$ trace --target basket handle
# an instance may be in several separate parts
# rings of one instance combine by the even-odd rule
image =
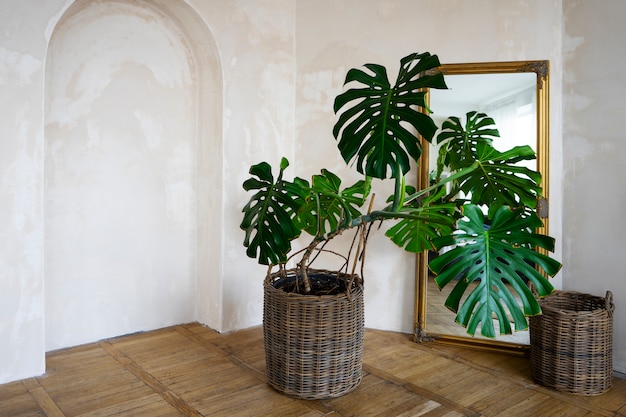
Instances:
[[[613,317],[613,315],[615,307],[613,301],[613,295],[611,291],[607,291],[606,293],[605,302],[605,307],[609,315],[609,317]]]

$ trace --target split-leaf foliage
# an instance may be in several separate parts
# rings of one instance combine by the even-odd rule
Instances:
[[[453,115],[444,122],[439,133],[426,102],[427,89],[447,89],[437,55],[415,53],[402,58],[398,75],[393,86],[389,81],[386,68],[377,64],[368,64],[347,72],[344,91],[335,98],[334,107],[337,118],[333,131],[340,154],[348,165],[354,167],[364,178],[345,187],[338,175],[323,168],[310,182],[300,178],[285,180],[284,172],[290,163],[283,157],[275,179],[270,164],[263,162],[250,167],[251,176],[242,186],[252,194],[245,207],[241,227],[245,232],[244,244],[247,255],[266,265],[284,264],[292,251],[291,242],[304,232],[311,236],[310,249],[351,228],[381,220],[392,220],[385,234],[398,246],[410,252],[447,250],[432,260],[429,265],[439,287],[455,286],[444,304],[456,313],[456,319],[472,336],[478,331],[489,337],[527,328],[527,317],[541,312],[536,298],[551,294],[553,288],[546,276],[554,276],[562,265],[543,252],[554,250],[554,239],[535,232],[543,223],[534,211],[542,192],[540,173],[520,165],[521,161],[533,160],[536,154],[529,146],[519,146],[500,152],[493,147],[494,140],[502,141],[493,119],[484,113],[468,112],[463,119]],[[421,139],[439,145],[440,151],[432,182],[427,188],[419,190],[406,184],[406,177],[420,162],[423,150]],[[370,193],[372,179],[391,180],[394,185],[386,206],[372,210],[364,208]]]

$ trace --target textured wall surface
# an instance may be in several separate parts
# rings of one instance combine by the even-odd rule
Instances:
[[[175,0],[129,1],[53,0],[45,2],[1,0],[0,5],[0,106],[1,133],[0,236],[0,383],[44,372],[46,350],[183,321],[198,320],[224,332],[260,323],[263,267],[242,258],[240,215],[245,197],[241,185],[251,164],[279,155],[278,148],[293,156],[294,67],[293,62],[293,7],[289,1],[179,1]]]
[[[249,197],[242,188],[243,181],[249,177],[249,166],[262,161],[277,162],[282,155],[294,162],[294,115],[295,109],[294,36],[295,2],[288,0],[262,0],[212,1],[194,0],[191,4],[208,24],[218,46],[223,74],[223,118],[222,177],[223,216],[218,223],[223,238],[220,242],[222,273],[197,277],[201,281],[221,281],[221,320],[219,330],[230,331],[261,324],[262,310],[262,282],[267,268],[246,257],[242,244],[244,233],[239,227],[242,209]],[[199,310],[205,304],[199,301]],[[211,216],[213,222],[219,221]]]
[[[620,0],[602,1],[602,7],[585,2],[566,0],[564,4],[565,28],[564,46],[563,129],[564,192],[563,229],[564,239],[564,261],[567,266],[567,276],[563,281],[565,289],[603,296],[608,289],[613,292],[616,309],[614,323],[614,367],[622,372],[626,372],[626,326],[625,313],[626,287],[622,261],[625,248],[626,223],[621,218],[623,208],[626,204],[626,173],[623,162],[626,155],[626,146],[623,110],[623,100],[626,93],[626,48],[621,40],[624,34],[623,23],[626,18],[626,4]]]
[[[251,164],[264,160],[276,164],[282,155],[292,160],[292,174],[307,177],[323,166],[341,172],[343,168],[332,137],[332,100],[341,88],[346,69],[368,62],[385,63],[394,77],[399,59],[412,51],[438,53],[443,63],[538,59],[551,59],[551,232],[558,240],[557,257],[566,263],[556,283],[570,289],[602,294],[607,289],[624,298],[616,257],[621,244],[618,211],[624,177],[618,163],[621,151],[617,93],[624,84],[617,42],[623,7],[619,0],[605,1],[597,9],[578,1],[552,0],[379,0],[375,1],[285,0],[163,0],[141,1],[0,0],[0,329],[0,383],[44,372],[45,348],[59,347],[194,318],[223,332],[261,324],[261,282],[265,269],[243,256],[240,214],[247,197],[240,187]],[[414,303],[413,258],[395,249],[380,232],[370,243],[366,274],[366,322],[369,327],[412,332]],[[624,371],[626,342],[623,322],[616,322],[616,361]],[[587,194],[608,198],[595,205]],[[601,122],[580,116],[580,111],[594,114]],[[381,186],[378,199],[388,194]],[[98,13],[111,6],[116,12]],[[565,12],[566,38],[562,38]],[[593,253],[605,262],[591,260]]]
[[[53,1],[41,4],[3,0],[0,5],[0,124],[0,382],[21,378],[42,373],[44,369],[43,238],[43,94],[44,59],[46,44],[45,31],[49,19],[61,5]]]
[[[196,319],[192,302],[195,286],[197,174],[196,100],[195,71],[190,49],[179,29],[166,15],[132,2],[86,3],[73,6],[57,25],[50,43],[46,65],[45,102],[45,235],[46,349],[50,350],[132,332]]]

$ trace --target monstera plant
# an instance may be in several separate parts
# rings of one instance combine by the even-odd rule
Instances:
[[[558,273],[560,263],[541,252],[554,250],[554,239],[534,232],[542,223],[534,210],[542,192],[540,174],[517,163],[535,158],[534,150],[527,146],[518,146],[506,151],[497,151],[491,143],[499,135],[493,120],[483,113],[469,112],[463,119],[451,117],[442,126],[440,132],[430,116],[426,100],[427,89],[446,89],[438,57],[427,53],[414,53],[402,59],[397,80],[391,85],[385,67],[373,63],[347,72],[344,91],[335,98],[334,107],[337,118],[333,131],[341,157],[364,177],[346,188],[337,175],[324,169],[310,181],[296,177],[288,180],[284,173],[289,164],[283,157],[275,177],[270,164],[262,162],[250,168],[251,177],[242,185],[252,196],[245,207],[241,228],[245,230],[244,244],[248,255],[264,265],[283,265],[290,259],[293,241],[305,233],[311,236],[296,263],[304,284],[296,290],[304,294],[314,292],[308,274],[309,258],[330,240],[350,229],[367,228],[380,221],[391,224],[385,234],[398,246],[412,253],[447,248],[445,252],[431,261],[429,266],[439,287],[454,285],[445,305],[457,313],[457,320],[472,335],[478,330],[485,336],[495,337],[494,318],[499,322],[499,332],[507,333],[527,327],[527,316],[540,314],[540,307],[529,283],[540,297],[554,290],[546,277]],[[407,184],[406,178],[420,161],[422,153],[421,139],[439,144],[440,152],[430,186],[419,190]],[[367,205],[372,178],[390,181],[390,196],[380,208]]]

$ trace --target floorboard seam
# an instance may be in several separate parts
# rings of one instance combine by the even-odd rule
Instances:
[[[400,379],[382,370],[364,363],[363,367],[367,372],[393,384],[401,387],[428,400],[433,400],[446,407],[462,414],[468,417],[480,417],[481,413],[461,405],[427,389],[406,381]]]
[[[226,350],[203,338],[185,326],[176,326],[175,329],[179,333],[200,346],[208,350],[219,354],[230,361],[239,368],[251,374],[260,381],[267,384],[268,382],[266,374],[250,365],[241,359],[235,356]],[[323,415],[330,415],[338,417],[343,417],[343,415],[324,404],[291,397],[292,399],[297,401],[311,410],[323,413]]]
[[[108,354],[121,364],[130,372],[138,378],[147,386],[160,396],[180,413],[187,417],[204,417],[200,412],[191,406],[184,400],[162,383],[156,378],[131,359],[109,342],[105,341],[98,343]]]
[[[225,358],[237,366],[244,369],[253,375],[262,382],[267,383],[267,379],[266,374],[253,367],[224,349],[207,340],[203,339],[203,338],[187,328],[183,326],[176,326],[175,330],[182,335],[196,344],[204,348]]]
[[[21,381],[30,394],[35,400],[41,409],[43,410],[47,417],[66,417],[66,416],[51,397],[45,389],[35,377]]]
[[[604,416],[611,417],[615,417],[614,413],[609,410],[600,410],[596,407],[591,406],[583,399],[586,398],[562,393],[552,389],[541,386],[530,381],[517,378],[508,377],[500,372],[484,366],[478,365],[466,359],[460,358],[459,356],[438,350],[437,354],[442,357],[449,359],[480,371],[488,373],[499,378],[506,378],[511,382],[521,387],[519,388],[530,390],[541,394],[545,394],[558,399],[569,404],[574,404],[578,407],[587,411],[595,413],[599,413]]]

